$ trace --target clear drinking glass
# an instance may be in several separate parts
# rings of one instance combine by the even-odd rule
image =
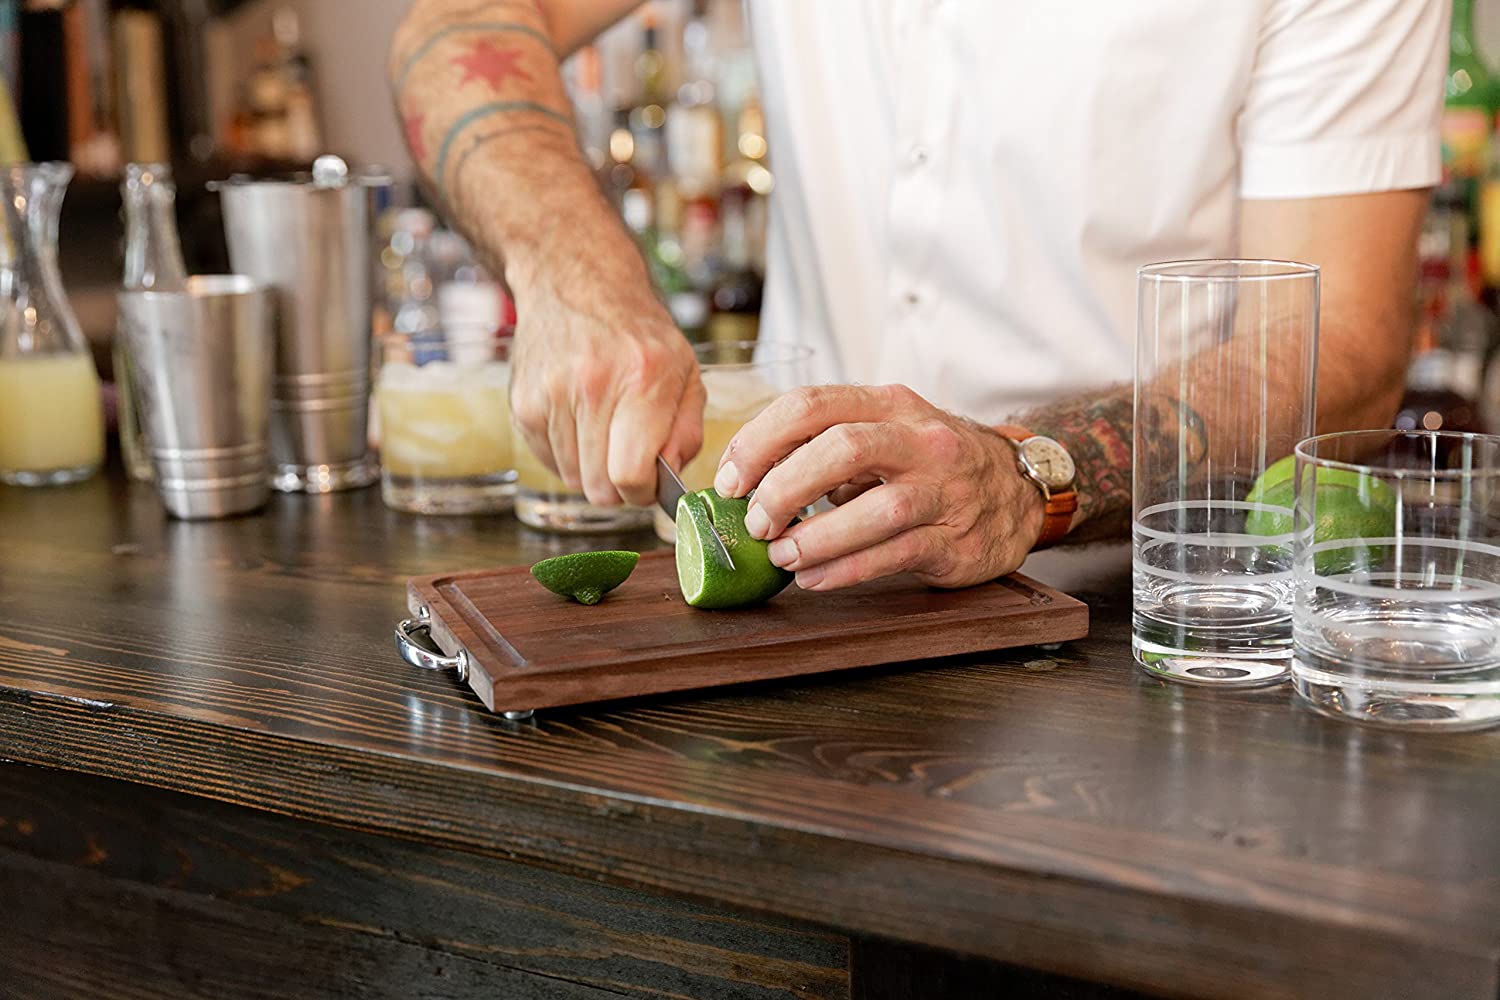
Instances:
[[[380,338],[380,365],[375,388],[380,434],[380,461],[383,500],[392,508],[422,514],[467,514],[509,511],[513,501],[516,477],[509,408],[509,339],[494,333],[449,332],[438,340],[426,333],[415,336],[395,332]]]
[[[1226,260],[1152,264],[1139,271],[1133,478],[1134,655],[1145,670],[1173,680],[1212,686],[1258,686],[1284,680],[1290,669],[1292,598],[1291,491],[1251,492],[1268,468],[1284,460],[1266,479],[1291,478],[1292,451],[1313,429],[1319,288],[1317,267],[1291,262]]]
[[[1500,436],[1417,431],[1361,431],[1314,437],[1297,447],[1294,687],[1315,710],[1336,717],[1414,727],[1460,729],[1500,724]]]
[[[781,393],[806,383],[812,349],[792,345],[760,344],[752,340],[703,343],[696,346],[707,396],[704,414],[704,438],[700,451],[679,473],[683,483],[689,490],[703,489],[712,485],[720,458],[734,434]],[[664,542],[675,543],[675,521],[658,507],[653,511],[655,534]]]

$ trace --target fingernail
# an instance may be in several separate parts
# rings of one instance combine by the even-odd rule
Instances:
[[[751,536],[758,539],[764,539],[769,537],[771,523],[769,517],[760,505],[752,505],[748,510],[745,520],[746,529]]]
[[[733,462],[727,462],[717,472],[714,482],[714,488],[720,495],[726,498],[736,496],[739,483],[739,474]]]
[[[788,536],[777,539],[771,543],[768,549],[768,555],[772,563],[783,568],[788,568],[800,559],[800,550],[796,541]]]
[[[795,577],[795,581],[798,587],[804,590],[814,589],[824,580],[825,572],[821,567],[814,567],[797,573]]]

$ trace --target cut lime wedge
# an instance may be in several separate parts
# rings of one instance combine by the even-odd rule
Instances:
[[[532,566],[530,572],[546,589],[558,595],[571,598],[585,605],[597,604],[605,594],[622,584],[630,575],[639,560],[639,553],[610,550],[567,554],[543,560]]]

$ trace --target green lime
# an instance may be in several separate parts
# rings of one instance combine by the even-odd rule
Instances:
[[[742,498],[726,499],[710,488],[688,493],[678,500],[676,515],[676,562],[680,587],[687,605],[704,609],[726,609],[760,604],[775,596],[793,580],[793,574],[775,566],[769,559],[767,542],[755,539],[747,532],[744,522],[749,502]],[[710,539],[714,533],[722,540],[735,565],[734,571],[722,565],[712,555]]]
[[[1361,494],[1367,506],[1385,506],[1394,510],[1396,503],[1394,492],[1384,481],[1366,474],[1350,470],[1319,466],[1315,478],[1320,487],[1331,484],[1352,487]],[[1264,498],[1267,491],[1283,484],[1293,484],[1296,468],[1296,455],[1289,455],[1268,466],[1253,485],[1245,499],[1251,503],[1269,503]]]
[[[1394,493],[1386,483],[1361,472],[1320,467],[1316,474],[1313,544],[1336,540],[1385,537],[1395,534],[1397,505]],[[1269,509],[1253,510],[1247,515],[1245,529],[1248,534],[1271,536],[1290,534],[1294,529],[1295,484],[1293,480],[1293,465],[1285,458],[1267,469],[1246,497],[1248,502],[1263,504]],[[1314,570],[1321,575],[1335,575],[1377,563],[1385,557],[1385,546],[1348,546],[1317,552],[1314,557]]]
[[[585,605],[597,604],[605,594],[622,584],[630,575],[639,560],[639,553],[624,551],[595,551],[568,554],[542,560],[532,566],[530,572],[545,588],[558,595],[571,598]]]

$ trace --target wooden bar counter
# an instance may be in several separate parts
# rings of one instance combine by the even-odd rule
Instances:
[[[152,491],[111,474],[71,489],[0,491],[0,996],[865,998],[1178,996],[1335,998],[1500,996],[1500,734],[1399,735],[1325,721],[1293,705],[1286,689],[1232,695],[1172,689],[1130,665],[1128,554],[1107,548],[1035,558],[1026,571],[1089,602],[1094,633],[1079,643],[570,710],[507,723],[448,675],[416,670],[396,658],[390,630],[404,614],[404,580],[418,574],[520,563],[596,543],[533,535],[508,519],[419,519],[384,509],[377,492],[274,499],[265,515],[202,525],[167,521]]]

